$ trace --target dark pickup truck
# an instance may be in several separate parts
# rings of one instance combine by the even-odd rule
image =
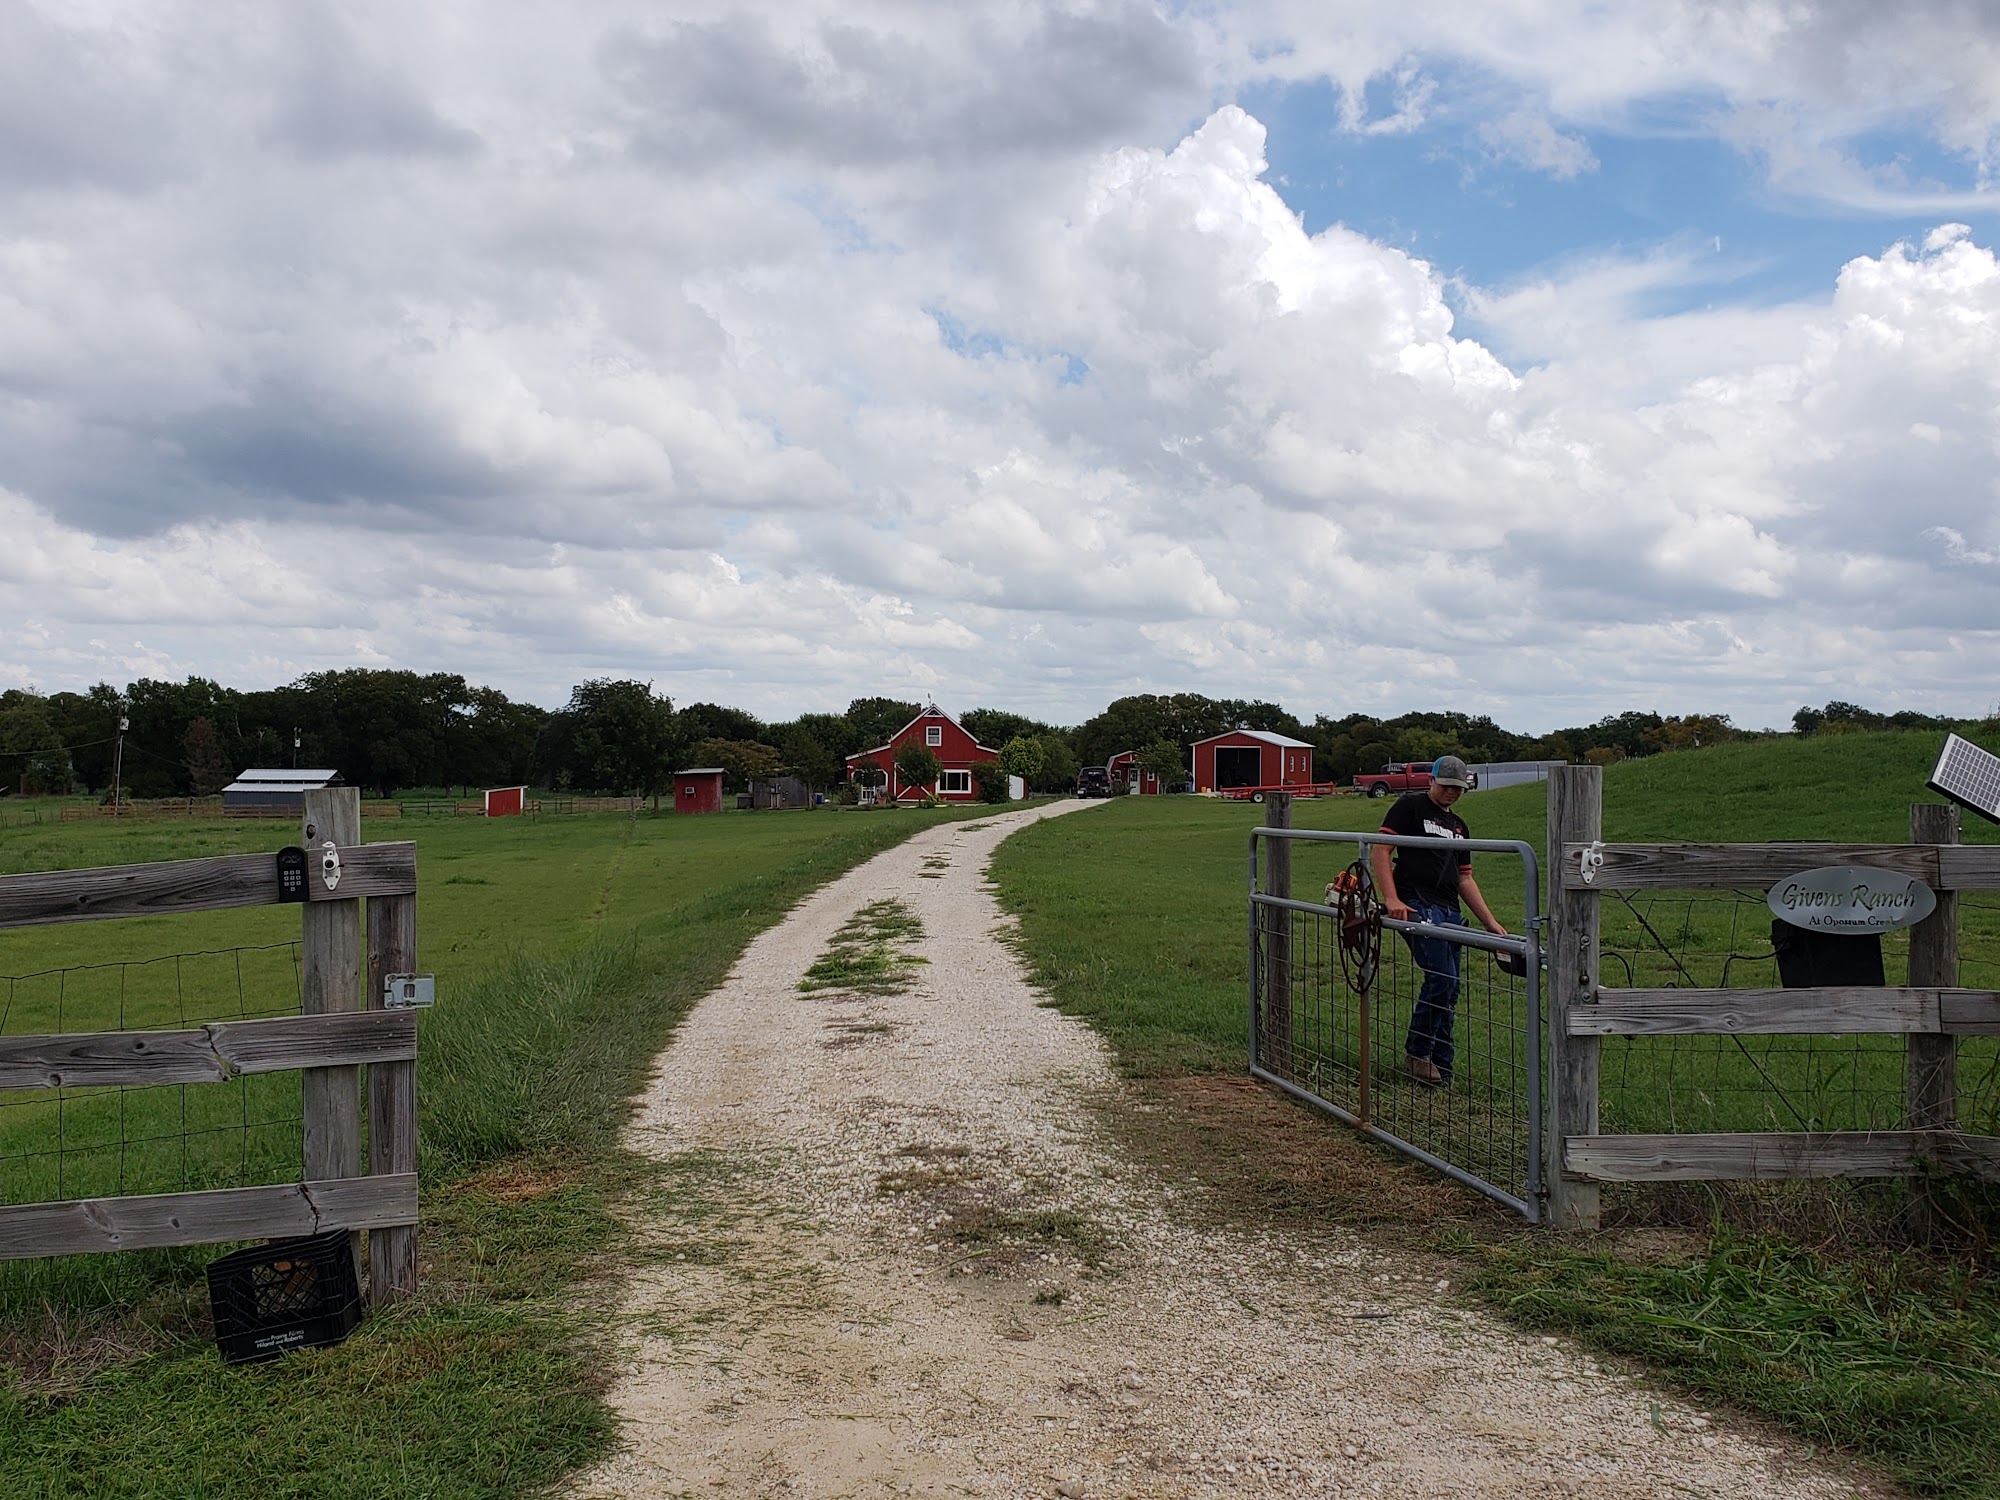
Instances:
[[[1087,766],[1079,772],[1076,793],[1078,798],[1109,797],[1115,794],[1108,769],[1100,766]]]

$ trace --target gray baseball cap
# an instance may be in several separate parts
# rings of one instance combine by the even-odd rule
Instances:
[[[1471,775],[1467,764],[1457,756],[1447,755],[1437,759],[1432,769],[1433,780],[1438,783],[1463,789],[1471,786]]]

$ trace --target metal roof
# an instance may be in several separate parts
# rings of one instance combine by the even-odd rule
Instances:
[[[721,767],[714,767],[710,768],[692,768],[675,771],[675,776],[714,775],[726,775],[726,769]]]
[[[344,785],[339,772],[331,769],[253,769],[243,771],[236,780],[223,788],[224,793],[237,792],[300,792]]]
[[[1316,748],[1311,742],[1295,739],[1270,731],[1247,729],[1234,729],[1207,737],[1195,743],[1204,744],[1232,735],[1244,735],[1276,746],[1309,749]]]

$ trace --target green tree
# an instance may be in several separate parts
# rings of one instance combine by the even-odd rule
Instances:
[[[1177,791],[1186,785],[1188,777],[1186,760],[1181,747],[1171,740],[1160,737],[1141,749],[1137,757],[1137,764],[1141,770],[1159,778],[1163,791]]]
[[[941,770],[939,758],[927,747],[912,740],[906,742],[896,751],[894,759],[898,790],[921,788],[934,789]]]
[[[718,704],[696,703],[684,707],[679,714],[681,734],[686,742],[692,744],[711,739],[735,741],[760,742],[767,739],[766,725],[759,719],[746,711]]]
[[[703,764],[719,766],[725,771],[725,788],[733,793],[747,790],[751,782],[779,775],[784,767],[784,758],[778,748],[757,741],[712,738],[702,741],[696,748],[696,754]]]
[[[868,697],[851,700],[844,715],[852,725],[859,739],[858,748],[873,748],[886,745],[896,732],[918,717],[922,710],[922,705],[884,697]]]
[[[108,789],[111,780],[121,694],[109,684],[99,683],[83,694],[59,692],[48,695],[46,712],[62,744],[66,747],[70,771],[76,783],[91,793]],[[6,766],[0,766],[0,784],[4,784]]]
[[[595,679],[575,687],[563,714],[570,783],[581,789],[618,794],[653,795],[670,784],[681,744],[670,700],[653,694],[651,684],[630,680]]]
[[[217,794],[233,779],[235,772],[224,759],[221,743],[212,720],[203,714],[191,722],[183,738],[183,750],[191,794],[196,797],[208,797]]]
[[[1052,726],[1006,710],[983,708],[975,708],[958,717],[957,723],[980,744],[991,746],[1004,746],[1014,740],[1061,732]]]
[[[836,755],[815,736],[804,729],[791,728],[777,738],[783,772],[796,776],[815,789],[823,790],[840,780],[844,766],[843,758]]]
[[[50,716],[47,700],[35,693],[19,690],[0,693],[0,787],[32,795],[69,792],[72,784],[68,757],[60,734]]]
[[[1077,754],[1062,736],[1053,733],[1037,737],[1043,752],[1043,760],[1039,771],[1027,780],[1031,789],[1043,793],[1061,793],[1074,791],[1081,762]]]
[[[970,765],[969,770],[980,800],[989,804],[1000,804],[1010,800],[1009,774],[996,761],[977,761]]]
[[[1042,740],[1031,735],[1019,734],[1008,740],[999,754],[998,763],[1007,774],[1020,777],[1025,783],[1033,784],[1042,769],[1048,754]]]

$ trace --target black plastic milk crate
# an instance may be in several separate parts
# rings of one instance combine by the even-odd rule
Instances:
[[[299,1348],[331,1346],[342,1341],[361,1319],[360,1296],[349,1230],[338,1230],[274,1242],[221,1256],[207,1266],[216,1342],[224,1362],[234,1364],[270,1359]]]

